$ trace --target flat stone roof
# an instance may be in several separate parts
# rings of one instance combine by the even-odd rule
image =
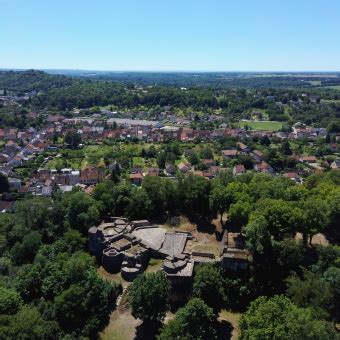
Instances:
[[[164,241],[162,247],[160,251],[170,256],[175,256],[181,254],[184,250],[187,238],[187,234],[181,233],[167,233],[166,232]]]
[[[194,264],[192,261],[188,261],[184,267],[175,273],[171,273],[165,272],[168,277],[174,277],[178,276],[183,277],[191,277],[193,273]]]
[[[165,238],[166,233],[166,229],[159,227],[152,228],[148,227],[144,228],[139,228],[133,231],[132,234],[136,237],[142,240],[142,243],[144,243],[152,248],[158,251],[161,247]]]

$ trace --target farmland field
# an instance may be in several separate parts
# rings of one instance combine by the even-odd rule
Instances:
[[[260,130],[273,131],[277,131],[281,129],[283,124],[281,123],[283,122],[273,121],[239,121],[240,127],[243,127],[247,125],[253,130]]]

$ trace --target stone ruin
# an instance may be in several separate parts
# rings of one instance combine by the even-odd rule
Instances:
[[[239,233],[234,233],[225,231],[222,239],[220,251],[220,259],[222,268],[227,269],[236,270],[240,270],[247,269],[249,264],[250,256],[249,252],[245,248],[245,241],[243,236]]]
[[[110,222],[103,223],[96,227],[91,227],[88,232],[89,234],[89,244],[90,252],[97,257],[99,261],[106,270],[111,273],[116,273],[121,272],[123,278],[131,282],[138,274],[140,274],[147,265],[149,258],[149,249],[142,244],[142,240],[133,235],[132,232],[136,227],[144,227],[149,221],[134,221],[129,223],[127,219],[119,218],[113,218]]]
[[[247,268],[249,261],[249,253],[245,250],[243,237],[238,233],[224,233],[220,248],[220,257],[216,258],[209,253],[185,252],[187,241],[193,239],[191,234],[186,232],[168,232],[165,228],[152,224],[147,220],[130,221],[125,218],[117,217],[112,217],[95,227],[91,227],[88,231],[90,252],[97,257],[98,262],[110,273],[121,273],[122,278],[127,281],[132,281],[147,268],[150,258],[164,259],[162,270],[170,281],[172,288],[172,300],[180,300],[190,295],[192,286],[193,269],[195,264],[205,262],[207,258],[214,262],[220,261],[222,268],[236,270]]]

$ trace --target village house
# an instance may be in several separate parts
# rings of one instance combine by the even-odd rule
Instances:
[[[159,176],[159,172],[160,172],[159,168],[155,167],[150,167],[152,168],[148,168],[145,174],[145,175],[152,176]]]
[[[19,154],[15,156],[8,161],[8,165],[9,164],[14,167],[15,167],[19,166],[23,164],[23,156]]]
[[[0,156],[0,163],[7,163],[9,160],[9,156],[7,154],[1,153]]]
[[[208,167],[214,166],[215,164],[215,163],[214,159],[204,159],[203,158],[202,163]]]
[[[239,149],[241,154],[246,154],[250,152],[250,148],[243,143],[242,142],[238,142],[237,145],[238,149]]]
[[[333,161],[330,166],[332,169],[340,169],[340,159],[337,159]]]
[[[79,177],[79,181],[81,184],[90,185],[97,184],[99,181],[99,173],[97,169],[90,167],[88,167],[83,170],[80,171]]]
[[[211,138],[210,137],[210,131],[208,130],[195,130],[194,133],[194,138],[207,139]]]
[[[21,186],[21,180],[17,178],[13,178],[9,177],[8,180],[9,186],[10,188],[15,190],[19,190]]]
[[[67,180],[66,181],[62,183],[58,183],[56,184],[70,185],[74,186],[80,182],[80,172],[79,170],[75,170],[68,168],[63,168],[65,169],[61,169],[61,175],[58,175],[63,177]],[[99,177],[99,174],[98,175]]]
[[[177,165],[177,166],[179,170],[183,173],[184,173],[188,172],[191,168],[191,164],[189,163],[182,162]]]
[[[225,159],[231,159],[235,158],[239,155],[239,151],[237,150],[222,150],[222,155],[224,158]]]
[[[13,155],[20,150],[20,148],[18,144],[16,142],[12,141],[8,141],[5,145],[4,150],[2,151],[8,155]]]
[[[209,171],[215,175],[215,176],[221,171],[221,167],[218,165],[212,165],[214,166],[210,166]]]
[[[299,175],[295,172],[286,172],[288,173],[283,173],[282,176],[289,178],[295,182],[296,183],[300,183],[301,181],[301,179]]]
[[[5,130],[5,133],[3,139],[6,140],[11,141],[15,141],[17,138],[17,129],[14,129],[13,128]]]
[[[251,154],[251,156],[252,156],[254,160],[259,162],[263,160],[263,153],[261,151],[257,150],[253,150]]]
[[[15,209],[15,201],[0,201],[0,213],[13,212]]]
[[[130,172],[133,174],[134,174],[138,173],[143,174],[143,168],[141,167],[132,167]]]
[[[315,163],[317,162],[317,158],[314,156],[301,156],[299,159],[300,162],[305,163]]]
[[[254,165],[254,167],[255,171],[263,173],[267,173],[271,174],[273,173],[273,169],[268,163],[264,162],[261,162]]]
[[[185,128],[180,128],[178,131],[178,140],[183,142],[184,141],[189,141],[194,139],[194,131],[193,129]]]
[[[209,171],[202,171],[201,175],[202,177],[210,180],[214,178],[215,176],[215,174]]]
[[[244,165],[240,164],[239,165],[235,165],[233,168],[233,175],[236,176],[242,174],[246,172]]]
[[[143,180],[143,176],[142,173],[138,172],[136,173],[130,173],[129,175],[129,179],[132,184],[139,186],[141,185]]]
[[[330,147],[331,152],[336,152],[337,150],[337,144],[336,143],[332,143],[331,142]]]
[[[174,176],[176,173],[176,169],[175,165],[168,163],[167,165],[166,163],[165,169],[164,171],[166,176]]]

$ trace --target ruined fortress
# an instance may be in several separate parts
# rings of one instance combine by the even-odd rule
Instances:
[[[188,247],[189,243],[195,241],[191,233],[178,231],[170,232],[165,228],[151,223],[146,220],[131,221],[120,217],[112,217],[99,225],[91,227],[88,232],[89,236],[89,248],[91,253],[96,256],[98,260],[108,273],[121,273],[122,278],[127,281],[132,281],[146,269],[151,258],[163,259],[162,270],[170,281],[178,299],[190,293],[191,289],[194,264],[205,262],[219,262],[223,268],[234,270],[243,269],[248,266],[249,254],[244,248],[244,243],[241,235],[225,232],[220,245],[219,254],[215,254],[207,250]]]

